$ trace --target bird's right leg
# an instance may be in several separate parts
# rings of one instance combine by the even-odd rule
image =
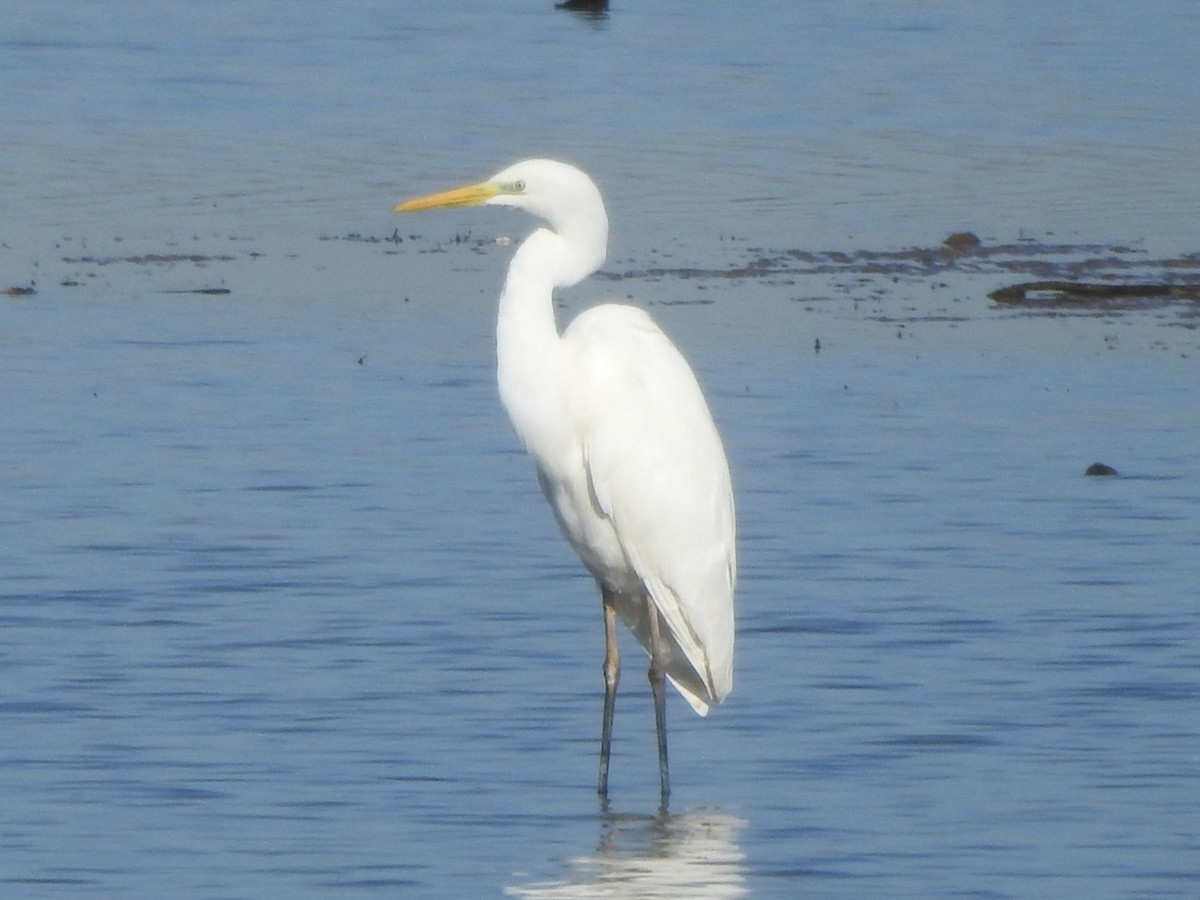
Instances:
[[[668,808],[669,796],[669,775],[665,708],[666,702],[664,680],[669,651],[662,630],[663,626],[659,620],[659,614],[651,597],[647,594],[645,598],[648,616],[651,648],[651,661],[648,674],[653,696],[654,703],[660,774],[660,812],[665,814]]]
[[[603,669],[605,686],[605,694],[603,712],[598,793],[601,797],[607,799],[608,778],[615,699],[620,676],[620,658],[617,635],[617,615],[615,603],[616,597],[607,587],[601,586],[605,629],[605,656]]]

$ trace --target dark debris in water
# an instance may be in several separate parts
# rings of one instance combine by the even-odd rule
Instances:
[[[949,235],[943,242],[943,245],[959,251],[964,251],[975,248],[981,245],[982,241],[977,235],[972,232],[960,232]]]
[[[1136,245],[1028,240],[989,242],[970,230],[950,234],[934,246],[890,250],[864,248],[835,250],[775,249],[722,239],[720,254],[687,259],[681,251],[647,250],[632,259],[610,261],[596,277],[603,281],[681,281],[700,295],[687,300],[659,299],[661,304],[710,304],[716,301],[704,291],[724,285],[796,286],[789,299],[807,304],[847,301],[872,303],[858,314],[883,323],[943,322],[953,326],[979,316],[990,301],[992,311],[1022,316],[1107,316],[1173,307],[1170,325],[1200,331],[1200,252],[1158,258]],[[391,255],[439,253],[511,253],[512,239],[502,236],[478,237],[469,232],[438,236],[394,230],[376,235],[358,232],[318,236],[319,241],[342,242]],[[237,255],[175,252],[169,243],[164,251],[122,255],[82,254],[61,257],[61,263],[93,269],[63,273],[52,279],[62,286],[78,287],[97,277],[98,268],[127,266],[153,270],[180,267],[209,267],[264,255],[256,250]],[[34,282],[2,291],[9,297],[32,296]],[[229,293],[227,287],[204,287],[174,292],[213,295]],[[939,292],[933,305],[923,299],[931,290]]]
[[[893,250],[773,250],[750,248],[745,259],[724,265],[652,265],[619,269],[610,266],[593,277],[606,281],[734,281],[748,279],[788,283],[806,276],[860,276],[864,278],[933,278],[950,274],[1016,276],[1022,280],[987,293],[988,298],[1002,307],[1041,310],[1058,307],[1122,310],[1200,300],[1200,252],[1166,259],[1152,259],[1144,251],[1125,245],[1056,243],[1032,240],[987,244],[971,231],[950,234],[939,246]],[[385,238],[355,233],[321,239],[373,244],[415,242],[423,252],[444,252],[452,247],[480,252],[512,243],[508,238],[481,239],[461,234],[439,241],[416,234],[401,235],[398,229]]]
[[[355,243],[365,243],[369,244],[388,243],[399,245],[406,240],[412,241],[419,240],[419,236],[414,234],[402,235],[396,227],[391,235],[383,237],[362,234],[358,232],[351,232],[340,237],[330,236],[323,236],[318,239],[322,241],[345,241]]]
[[[1097,283],[1049,280],[1020,283],[988,293],[988,298],[999,304],[1023,305],[1029,307],[1070,307],[1135,308],[1175,301],[1200,301],[1200,283],[1170,283],[1166,282],[1138,283],[1117,282]]]
[[[952,272],[971,273],[996,273],[1017,272],[1045,278],[1055,277],[1068,278],[1094,271],[1154,266],[1139,250],[1123,246],[1054,244],[1031,242],[1018,242],[992,245],[974,244],[958,235],[952,235],[939,247],[895,250],[812,251],[797,249],[778,251],[750,250],[756,256],[740,264],[717,268],[692,267],[635,269],[623,272],[603,271],[598,277],[614,280],[671,276],[681,278],[748,278],[786,275],[790,276],[844,274],[926,277]],[[1192,269],[1200,276],[1200,254],[1175,260],[1160,261],[1158,265]]]
[[[602,17],[606,15],[609,9],[608,0],[562,0],[554,5],[556,9],[570,11],[583,14],[587,16],[595,16]]]
[[[227,255],[187,254],[151,254],[142,255],[97,257],[93,256],[63,257],[63,263],[103,266],[121,263],[136,265],[168,265],[182,263],[201,265],[211,262],[222,262],[233,261],[235,257]]]
[[[1133,247],[1119,245],[1050,243],[1030,241],[985,245],[973,232],[951,234],[939,247],[896,250],[812,251],[797,249],[768,252],[756,248],[748,260],[723,267],[653,267],[598,273],[600,278],[615,281],[631,279],[762,279],[785,283],[811,276],[857,276],[863,279],[935,279],[953,274],[1022,279],[986,294],[998,307],[1036,312],[1067,309],[1118,312],[1200,301],[1200,253],[1157,259]]]

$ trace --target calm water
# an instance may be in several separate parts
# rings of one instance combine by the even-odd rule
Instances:
[[[859,268],[719,277],[768,253],[926,248],[967,227],[987,240],[1119,245],[1149,261],[1200,250],[1198,11],[1193,3],[1104,4],[750,3],[690,16],[668,3],[620,4],[606,20],[555,12],[551,3],[149,4],[44,3],[8,13],[0,43],[1,287],[33,285],[37,294],[0,300],[0,893],[22,897],[310,897],[1162,896],[1200,894],[1200,390],[1195,309],[1019,313],[989,307],[986,292],[1016,279],[1000,265],[925,275]],[[607,273],[569,297],[564,315],[608,293],[645,301],[697,366],[727,440],[738,492],[741,548],[737,690],[707,721],[671,701],[673,810],[658,818],[652,720],[633,646],[618,711],[611,807],[594,798],[602,639],[596,592],[557,534],[494,393],[492,303],[522,219],[494,210],[394,219],[396,198],[481,177],[528,153],[566,156],[590,168],[607,194],[615,230]],[[1114,480],[1081,475],[1097,459],[1121,470]]]

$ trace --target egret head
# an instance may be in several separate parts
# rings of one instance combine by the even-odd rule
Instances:
[[[569,164],[547,159],[529,159],[514,164],[495,174],[487,183],[495,187],[496,193],[484,202],[493,205],[503,205],[522,209],[546,221],[557,231],[561,231],[575,220],[604,216],[604,206],[599,190],[588,175]]]
[[[599,267],[605,258],[608,230],[607,215],[599,190],[588,175],[571,165],[549,159],[528,159],[506,167],[486,181],[421,197],[398,204],[393,211],[402,212],[484,205],[506,206],[525,210],[548,224],[579,264],[571,267],[583,274],[571,276],[574,281]]]
[[[480,205],[502,205],[523,209],[548,222],[557,230],[577,219],[606,219],[603,202],[599,191],[587,174],[568,164],[548,159],[528,159],[506,167],[486,181],[417,198],[398,204],[393,211],[402,212]]]

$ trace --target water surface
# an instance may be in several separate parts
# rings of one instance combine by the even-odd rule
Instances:
[[[326,896],[1194,896],[1200,886],[1200,661],[1197,337],[1194,303],[1010,310],[988,302],[989,290],[1043,273],[1163,281],[1195,279],[1198,13],[1190,3],[1011,5],[993,11],[930,3],[749,4],[699,15],[671,4],[628,4],[597,20],[554,11],[551,2],[285,5],[259,0],[230,5],[45,3],[10,15],[3,44],[3,284],[35,289],[0,303],[0,679],[1,882],[12,896],[161,897]],[[605,295],[644,302],[695,363],[726,439],[739,497],[741,573],[736,693],[706,721],[672,702],[672,815],[659,817],[650,701],[632,645],[617,718],[611,805],[594,797],[602,641],[596,592],[556,532],[494,393],[493,302],[522,219],[495,209],[398,220],[387,212],[397,198],[478,178],[533,153],[569,157],[593,171],[607,195],[615,233],[605,273],[563,300],[563,317]],[[970,228],[984,241],[979,255],[940,257],[943,237]],[[1096,460],[1116,467],[1119,478],[1083,477]]]

